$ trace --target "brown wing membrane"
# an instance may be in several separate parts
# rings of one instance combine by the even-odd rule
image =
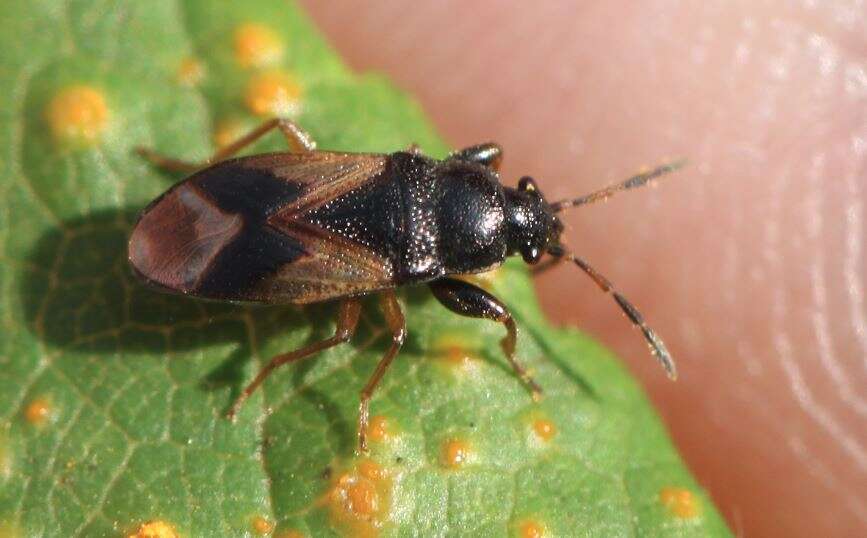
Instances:
[[[155,205],[142,216],[131,236],[129,247],[129,259],[134,268],[151,283],[184,293],[195,290],[202,276],[225,246],[233,241],[243,229],[241,216],[226,213],[195,189],[186,184],[181,184],[161,198]]]

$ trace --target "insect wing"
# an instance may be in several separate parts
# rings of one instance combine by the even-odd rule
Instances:
[[[143,280],[166,291],[216,299],[273,303],[308,303],[387,287],[391,276],[390,265],[378,255],[303,221],[304,213],[356,189],[383,172],[387,155],[314,152],[303,154],[279,153],[258,155],[225,161],[203,170],[178,184],[152,203],[143,213],[131,236],[129,250],[130,263]]]

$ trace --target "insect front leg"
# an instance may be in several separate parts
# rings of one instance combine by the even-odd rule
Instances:
[[[373,393],[378,384],[400,349],[404,341],[406,332],[404,315],[393,291],[386,291],[381,296],[381,306],[387,323],[392,333],[392,344],[381,359],[370,379],[361,392],[360,399],[358,431],[359,449],[362,453],[367,451],[366,435],[368,426],[369,410],[369,403]]]
[[[284,364],[290,363],[310,356],[318,352],[349,341],[356,329],[358,323],[361,307],[360,301],[353,299],[349,299],[341,302],[339,307],[335,335],[325,340],[311,344],[300,349],[273,357],[266,366],[262,368],[255,378],[243,391],[235,401],[226,415],[232,421],[243,404],[275,369]]]
[[[447,160],[458,160],[478,163],[491,168],[496,171],[499,171],[503,153],[502,147],[495,143],[484,143],[465,148],[452,153],[447,158]]]
[[[429,286],[437,300],[447,308],[452,311],[463,316],[488,319],[503,323],[507,331],[507,336],[500,342],[507,359],[515,372],[530,389],[534,399],[539,400],[543,391],[515,358],[515,352],[517,332],[515,323],[506,306],[495,297],[483,289],[464,281],[451,278],[445,278],[432,282]]]
[[[291,150],[296,153],[307,153],[316,150],[316,144],[310,135],[299,126],[290,120],[282,118],[274,118],[263,123],[259,126],[230,144],[218,150],[206,161],[197,163],[180,160],[164,156],[148,148],[136,147],[136,152],[156,166],[165,170],[175,172],[191,173],[206,167],[212,164],[229,158],[256,141],[275,128],[279,128],[283,134]]]

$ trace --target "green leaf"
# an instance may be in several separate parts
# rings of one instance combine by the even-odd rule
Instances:
[[[139,144],[188,159],[203,159],[213,151],[215,131],[248,128],[258,123],[244,97],[253,78],[278,69],[300,89],[298,121],[328,150],[391,151],[416,143],[437,157],[448,151],[413,101],[380,77],[350,74],[295,6],[282,1],[212,2],[204,0],[98,1],[8,0],[0,14],[0,228],[0,536],[125,536],[161,522],[184,536],[242,536],[269,531],[286,536],[378,535],[527,536],[542,528],[546,536],[727,535],[726,527],[704,492],[688,474],[644,396],[608,352],[575,331],[551,329],[541,315],[522,264],[506,264],[489,285],[513,308],[520,327],[518,354],[547,392],[536,404],[510,370],[497,346],[504,329],[490,322],[458,318],[438,306],[424,288],[404,290],[410,337],[371,403],[379,434],[372,437],[370,458],[355,457],[358,393],[390,341],[374,300],[366,300],[362,326],[352,343],[275,373],[243,409],[235,426],[221,417],[235,395],[267,358],[332,334],[335,306],[250,308],[162,295],[135,282],[126,264],[126,238],[139,210],[174,180],[133,154]],[[251,56],[238,56],[235,34],[244,23],[254,23]],[[283,147],[276,134],[256,145],[256,151]],[[243,67],[240,60],[271,62],[267,67]]]

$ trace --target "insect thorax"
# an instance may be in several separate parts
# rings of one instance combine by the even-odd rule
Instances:
[[[477,272],[501,263],[505,257],[506,247],[504,227],[504,197],[496,176],[486,168],[476,164],[457,161],[440,162],[405,153],[392,155],[402,189],[402,247],[400,255],[396,262],[396,273],[400,283],[423,282],[447,274]]]

